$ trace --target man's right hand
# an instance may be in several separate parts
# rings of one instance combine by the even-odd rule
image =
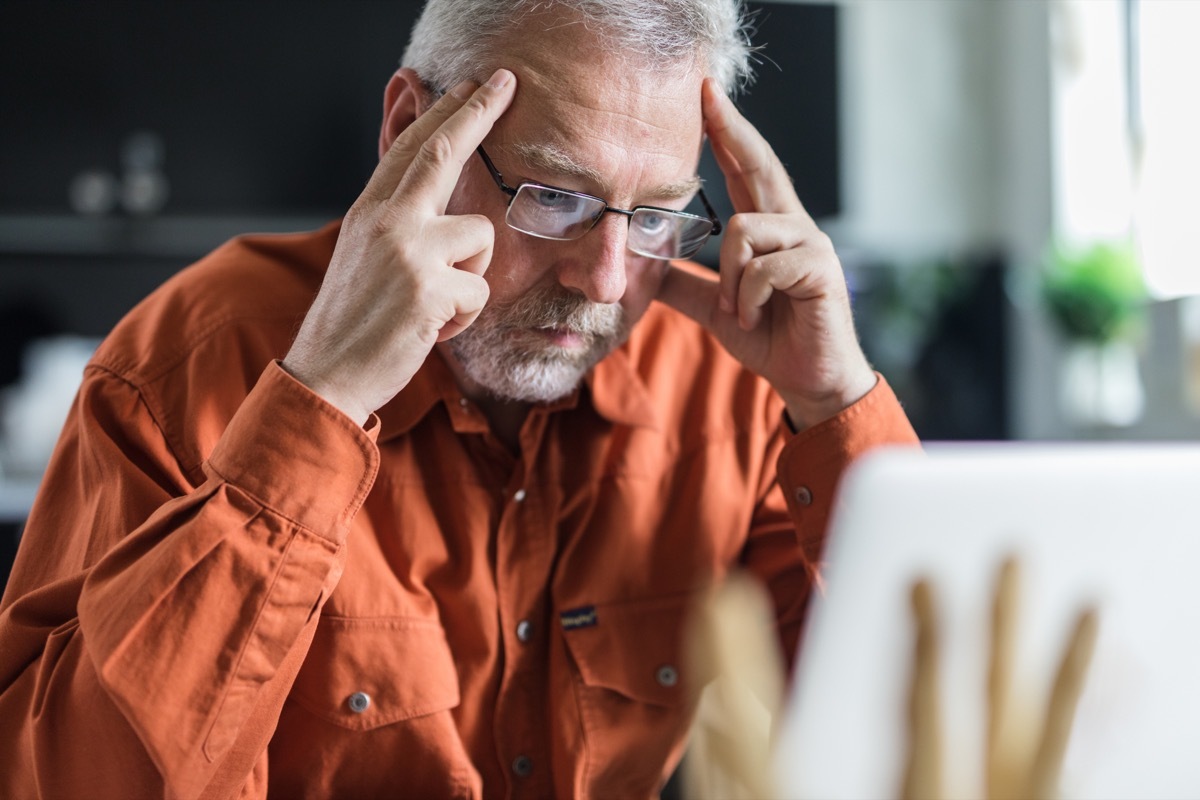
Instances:
[[[403,131],[380,162],[367,185],[346,216],[325,279],[282,365],[288,372],[360,424],[406,386],[436,343],[453,337],[473,322],[490,296],[484,276],[492,254],[495,228],[483,215],[446,215],[446,208],[465,164],[513,99],[516,81],[511,72],[500,69],[482,87],[468,81],[455,87]]]

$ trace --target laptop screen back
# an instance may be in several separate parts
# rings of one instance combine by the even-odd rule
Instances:
[[[823,591],[814,603],[776,751],[777,775],[785,796],[832,798],[899,797],[906,750],[905,720],[914,641],[909,599],[912,581],[928,576],[936,593],[941,637],[940,688],[944,742],[944,784],[949,796],[983,796],[985,705],[992,592],[999,564],[1009,555],[1019,558],[1023,574],[1016,645],[1016,704],[1035,730],[1075,615],[1088,603],[1099,607],[1099,636],[1078,709],[1061,777],[1064,798],[1200,797],[1200,560],[1200,528],[1193,510],[1200,496],[1200,445],[1040,445],[1011,443],[930,446],[925,453],[885,450],[864,459],[846,476],[833,517]]]

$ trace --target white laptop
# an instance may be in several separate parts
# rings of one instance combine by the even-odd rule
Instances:
[[[1063,768],[1061,784],[1063,798],[1200,798],[1200,518],[1200,445],[1046,444],[930,445],[925,454],[887,449],[864,458],[845,478],[833,516],[824,588],[812,607],[793,692],[786,707],[775,752],[776,775],[784,796],[810,798],[899,798],[906,751],[905,723],[914,634],[909,601],[911,581],[922,575],[930,577],[939,600],[942,642],[941,685],[945,789],[949,797],[982,797],[986,670],[993,584],[998,564],[1011,553],[1023,562],[1023,591],[1019,614],[1017,683],[1031,709],[1041,708],[1077,610],[1089,602],[1099,606],[1099,634]]]

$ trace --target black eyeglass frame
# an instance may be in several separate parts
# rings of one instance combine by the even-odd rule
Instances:
[[[499,189],[509,196],[509,205],[523,186],[529,186],[592,199],[604,205],[603,211],[596,218],[597,223],[602,213],[615,213],[631,219],[637,210],[647,210],[688,217],[701,220],[705,218],[688,212],[651,206],[638,206],[633,209],[623,209],[611,206],[605,199],[583,192],[565,189],[535,182],[523,182],[516,187],[512,187],[505,182],[502,175],[488,156],[482,145],[478,145],[477,151]],[[704,192],[702,187],[698,187],[697,194],[713,227],[699,247],[686,257],[690,258],[702,247],[709,237],[720,234],[723,227],[719,218]],[[583,235],[595,227],[594,223],[585,231]],[[555,239],[561,241],[569,241],[572,239]]]

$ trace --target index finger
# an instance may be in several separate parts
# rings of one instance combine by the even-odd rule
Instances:
[[[381,158],[364,189],[362,197],[381,202],[391,197],[420,146],[429,135],[434,130],[469,99],[478,86],[474,81],[465,80],[438,98],[427,111],[419,116],[396,137]]]
[[[364,189],[363,196],[382,202],[392,197],[424,142],[444,123],[484,88],[472,80],[464,80],[438,98],[426,111],[418,116],[399,134],[385,153]]]
[[[741,115],[717,84],[711,78],[705,80],[702,91],[702,107],[707,131],[711,140],[713,153],[730,184],[731,195],[735,194],[735,189],[743,192],[753,207],[737,210],[772,213],[787,213],[804,210],[786,170],[769,144],[752,124]]]
[[[472,93],[468,99],[425,137],[398,185],[394,196],[408,198],[427,205],[436,213],[443,213],[461,174],[462,168],[512,101],[516,83],[510,70],[500,69],[485,83]]]

